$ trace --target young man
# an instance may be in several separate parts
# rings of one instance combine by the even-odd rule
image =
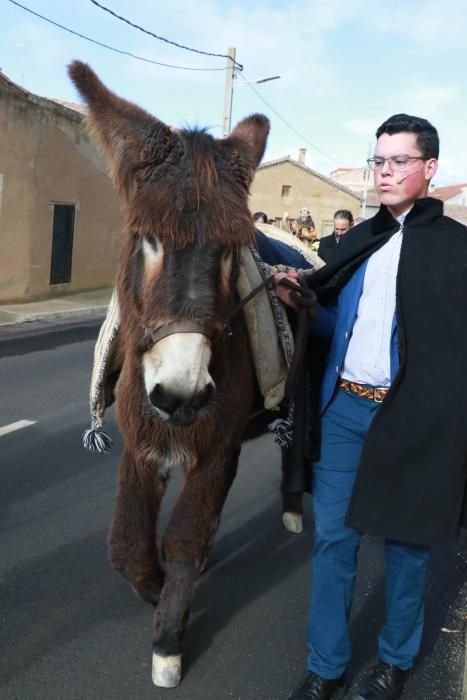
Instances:
[[[437,130],[424,119],[401,114],[393,116],[378,128],[375,155],[369,159],[382,205],[377,215],[349,232],[332,261],[308,279],[319,300],[318,320],[311,323],[315,335],[329,338],[328,357],[321,384],[321,410],[320,451],[312,466],[312,491],[315,528],[312,561],[312,591],[307,641],[309,648],[306,679],[288,696],[294,700],[331,700],[345,695],[345,669],[351,655],[348,626],[359,544],[363,532],[385,537],[386,622],[378,637],[378,663],[358,693],[359,700],[390,700],[400,697],[420,647],[430,545],[455,541],[460,526],[466,523],[467,445],[467,374],[464,369],[467,346],[467,228],[443,215],[441,202],[427,197],[429,183],[437,170],[439,143]],[[291,306],[306,302],[307,291],[291,300],[288,289],[277,287],[278,295]],[[440,236],[446,244],[439,248]]]

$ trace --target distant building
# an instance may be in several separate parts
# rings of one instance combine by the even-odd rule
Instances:
[[[364,206],[365,212],[364,214],[365,218],[370,218],[376,214],[380,207],[380,200],[378,195],[375,189],[372,188],[367,191],[365,207]]]
[[[306,149],[300,149],[298,161],[289,156],[265,163],[259,166],[251,188],[250,207],[251,211],[264,211],[280,225],[287,219],[290,225],[296,218],[300,209],[305,207],[309,209],[319,236],[324,236],[333,232],[333,213],[339,209],[350,209],[355,217],[360,215],[362,196],[305,165]]]
[[[113,284],[120,241],[122,218],[117,195],[107,174],[106,164],[85,130],[83,122],[83,106],[71,105],[35,96],[13,82],[0,71],[0,303],[26,300],[105,287]]]
[[[467,206],[467,182],[458,184],[440,187],[434,187],[430,188],[429,195],[442,200],[446,204]]]
[[[357,168],[340,167],[332,171],[329,176],[334,181],[358,193],[363,193],[365,188],[365,171],[367,170],[365,167]],[[373,185],[373,180],[370,172],[370,176],[368,185],[371,189]]]
[[[444,204],[444,214],[466,226],[467,226],[467,207],[459,204]]]

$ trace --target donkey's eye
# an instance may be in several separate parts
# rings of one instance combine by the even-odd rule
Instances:
[[[145,240],[150,244],[154,251],[157,251],[158,249],[159,244],[157,238],[156,238],[153,236],[149,235],[145,237]]]

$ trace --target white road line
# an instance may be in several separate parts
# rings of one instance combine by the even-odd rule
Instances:
[[[0,437],[7,434],[35,424],[38,421],[21,420],[2,427],[0,427]]]

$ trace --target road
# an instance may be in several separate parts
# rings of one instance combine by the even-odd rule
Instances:
[[[39,323],[24,330],[0,329],[0,498],[1,502],[0,613],[0,697],[4,700],[225,700],[284,700],[303,674],[306,652],[304,641],[310,580],[309,563],[312,523],[307,513],[304,535],[290,535],[283,530],[280,517],[278,452],[267,435],[244,445],[239,473],[226,504],[221,525],[208,568],[196,589],[185,646],[183,683],[175,690],[156,689],[150,681],[152,611],[132,594],[127,584],[109,568],[106,557],[106,534],[115,492],[115,469],[121,442],[111,413],[106,428],[117,439],[114,450],[105,456],[88,453],[81,447],[81,433],[87,426],[88,385],[95,327],[80,323],[42,331]],[[434,549],[426,609],[427,623],[417,670],[403,697],[415,700],[458,700],[462,698],[467,565],[465,536],[454,546]],[[350,674],[353,690],[375,660],[376,635],[383,618],[383,565],[381,540],[366,537],[360,555],[360,567],[351,624],[354,653]],[[164,504],[161,522],[165,521],[180,481],[176,474]]]

